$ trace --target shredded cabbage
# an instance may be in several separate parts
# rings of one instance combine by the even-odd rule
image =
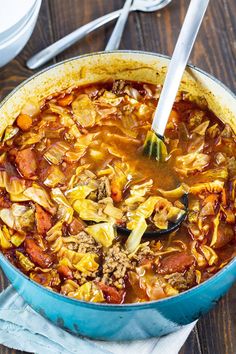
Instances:
[[[96,242],[100,243],[105,247],[110,247],[115,237],[115,231],[112,223],[108,223],[103,222],[105,223],[101,223],[89,226],[85,229],[88,234],[92,236],[95,240]]]
[[[58,166],[57,166],[51,165],[53,166],[50,166],[47,177],[44,182],[45,185],[51,188],[53,188],[57,186],[58,184],[62,184],[65,180],[65,176],[63,172],[62,172]]]
[[[140,204],[136,210],[130,212],[128,216],[129,220],[129,221],[127,224],[127,228],[131,230],[134,230],[137,225],[137,224],[139,221],[140,217],[142,217],[145,219],[149,218],[152,214],[154,211],[155,206],[158,200],[164,198],[159,197],[151,196],[144,202]]]
[[[51,196],[54,201],[58,204],[57,217],[58,215],[59,219],[64,219],[67,223],[71,223],[72,221],[74,211],[73,209],[66,198],[62,192],[59,188],[55,188],[51,190]]]
[[[95,124],[96,114],[96,110],[94,105],[89,96],[85,94],[80,94],[72,103],[72,105],[73,115],[76,120],[76,122],[80,124],[84,128],[93,126]]]
[[[66,153],[70,148],[70,147],[67,143],[63,141],[58,141],[60,142],[57,142],[51,146],[50,147],[44,155],[44,157],[48,162],[53,164],[58,165],[62,162],[62,160]]]
[[[166,191],[162,189],[157,189],[157,191],[158,191],[162,194],[164,198],[180,198],[189,191],[189,187],[185,184],[183,182],[180,186],[175,189],[168,191]]]
[[[128,252],[131,253],[135,252],[136,249],[139,245],[141,241],[141,239],[147,228],[147,224],[144,217],[142,216],[140,216],[138,222],[137,220],[136,226],[130,234],[127,240],[125,245]]]
[[[9,249],[13,246],[12,245],[10,241],[10,235],[8,230],[6,226],[5,225],[1,228],[0,229],[0,247],[3,249]]]
[[[32,263],[28,257],[27,257],[22,253],[17,250],[16,251],[16,255],[21,266],[25,271],[29,271],[34,268],[34,263]]]
[[[56,208],[55,206],[51,200],[47,192],[42,187],[35,183],[33,183],[33,185],[25,190],[23,193],[24,195],[41,206],[47,210],[52,214],[55,214],[56,210]]]
[[[198,183],[190,187],[189,193],[197,195],[200,194],[204,192],[215,193],[221,193],[224,187],[224,182],[222,181],[216,180],[212,182],[200,183]]]
[[[70,203],[73,203],[75,200],[84,199],[93,191],[94,191],[98,188],[97,187],[96,183],[93,183],[91,182],[87,185],[79,185],[65,192],[65,194]]]
[[[209,265],[212,266],[212,265],[217,263],[218,261],[218,256],[214,250],[210,247],[206,245],[202,245],[201,247],[200,245],[200,248],[204,255]]]
[[[12,138],[18,133],[19,129],[18,127],[8,126],[7,126],[5,130],[4,139],[3,137],[3,142],[4,142],[11,139]]]
[[[209,164],[210,160],[210,156],[206,154],[195,152],[191,152],[193,153],[185,154],[187,155],[177,156],[176,159],[175,170],[179,173],[185,176],[187,176],[197,171],[201,171]]]
[[[105,300],[103,294],[103,293],[95,283],[91,282],[87,282],[78,288],[78,290],[71,292],[68,293],[68,296],[73,297],[80,300],[94,302],[104,302]]]
[[[79,215],[82,220],[85,220],[97,222],[107,221],[107,216],[102,212],[101,207],[99,204],[91,200],[85,199],[83,200],[77,200],[73,203],[73,207],[74,209]]]
[[[99,266],[99,265],[95,260],[99,257],[95,254],[91,253],[88,253],[83,256],[83,258],[76,264],[74,264],[74,267],[78,270],[85,276],[89,276],[91,272],[96,272]]]

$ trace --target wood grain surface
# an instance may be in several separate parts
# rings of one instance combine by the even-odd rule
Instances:
[[[10,63],[0,70],[0,101],[9,92],[34,72],[25,68],[25,61],[36,52],[82,25],[122,6],[124,0],[43,0],[37,25],[30,40],[22,52]],[[191,56],[190,62],[215,76],[235,92],[236,90],[235,72],[236,68],[236,0],[211,0],[210,4]],[[185,0],[173,0],[171,4],[161,11],[149,14],[138,12],[130,14],[120,48],[150,51],[171,55],[189,2]],[[201,318],[182,349],[180,354],[236,354],[236,285],[231,290],[210,313]],[[103,50],[111,33],[113,27],[111,23],[92,33],[55,58],[50,64],[74,56],[90,52]],[[8,283],[0,269],[0,291],[6,287]],[[0,346],[0,354],[11,354],[20,352]]]

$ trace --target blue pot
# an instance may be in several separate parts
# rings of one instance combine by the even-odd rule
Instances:
[[[211,309],[228,290],[236,280],[236,259],[233,260],[218,273],[202,284],[176,296],[156,301],[144,303],[119,305],[88,303],[67,297],[51,291],[31,280],[14,267],[4,256],[0,253],[0,265],[6,275],[17,291],[33,309],[57,325],[77,334],[103,340],[129,340],[140,339],[168,334],[193,321]],[[123,79],[144,81],[153,83],[162,82],[165,74],[163,67],[168,64],[168,58],[149,53],[137,52],[118,52],[111,53],[97,53],[69,60],[52,67],[36,75],[18,87],[5,99],[0,108],[0,114],[4,123],[0,127],[0,133],[4,130],[6,125],[12,124],[25,101],[30,98],[39,100],[55,91],[71,86],[104,80],[110,77]],[[213,78],[197,69],[191,68],[185,75],[182,88],[194,94],[204,94],[211,109],[214,101],[214,111],[235,129],[235,97],[231,92]],[[224,107],[223,102],[227,102],[227,107]],[[159,72],[158,79],[155,71]],[[214,97],[210,92],[214,91]]]

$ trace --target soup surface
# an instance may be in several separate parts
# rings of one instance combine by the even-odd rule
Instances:
[[[155,300],[178,294],[210,278],[236,255],[235,217],[236,207],[236,138],[230,127],[224,124],[208,110],[204,101],[196,102],[186,93],[178,94],[165,131],[165,142],[168,154],[161,163],[149,158],[143,153],[143,146],[162,87],[142,83],[115,81],[71,89],[53,95],[40,102],[28,102],[12,126],[7,127],[1,140],[0,171],[0,250],[17,267],[35,281],[48,288],[67,296],[86,301],[114,303],[129,303]],[[155,238],[147,238],[144,231],[165,230],[185,214],[185,219],[180,228],[172,233]],[[181,198],[188,193],[188,211],[186,211]],[[122,234],[119,227],[130,229],[130,235]]]

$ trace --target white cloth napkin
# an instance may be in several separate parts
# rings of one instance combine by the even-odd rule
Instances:
[[[90,340],[86,338],[73,335],[54,325],[49,321],[45,319],[26,304],[22,297],[16,293],[12,286],[10,286],[0,294],[0,344],[4,345],[8,347],[28,352],[40,354],[59,354],[63,353],[68,354],[74,353],[83,354],[135,354],[139,353],[146,354],[177,354],[188,337],[196,322],[184,326],[176,332],[163,337],[129,342],[110,342]]]

